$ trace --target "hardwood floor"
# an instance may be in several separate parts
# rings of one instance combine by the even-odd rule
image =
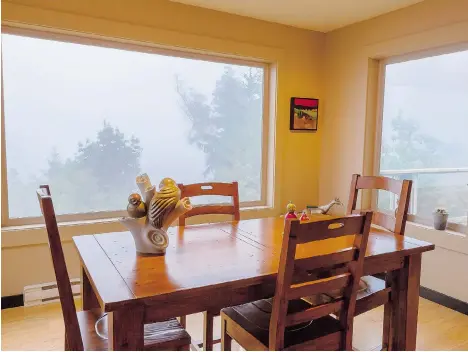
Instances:
[[[2,319],[2,340],[1,344],[2,350],[63,350],[63,321],[59,304],[52,303],[47,305],[26,308],[20,307],[1,311]],[[459,313],[429,301],[420,299],[417,350],[468,350],[468,316]],[[377,309],[357,317],[355,322],[354,347],[360,350],[370,350],[380,345],[382,325],[383,309]],[[194,339],[202,340],[202,326],[203,318],[202,314],[195,314],[187,317],[188,330]],[[215,332],[221,331],[219,317],[216,317],[214,326]],[[233,342],[233,350],[240,350],[239,346]],[[215,348],[219,349],[219,344]]]

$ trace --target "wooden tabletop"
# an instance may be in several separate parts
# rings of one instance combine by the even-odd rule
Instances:
[[[169,245],[165,256],[137,256],[131,232],[125,232],[79,236],[73,238],[81,259],[82,265],[88,276],[104,311],[112,311],[138,302],[146,304],[150,298],[152,304],[163,304],[170,295],[224,287],[235,288],[270,282],[276,278],[281,247],[284,218],[259,219],[181,227],[169,228]],[[372,259],[387,257],[401,257],[434,249],[434,245],[426,242],[380,230],[373,229],[367,246],[365,272],[371,273]],[[321,241],[299,246],[297,256],[302,257],[331,253],[351,246],[353,237]]]

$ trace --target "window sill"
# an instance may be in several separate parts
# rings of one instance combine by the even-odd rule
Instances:
[[[116,222],[120,218],[104,218],[100,219],[90,220],[70,221],[58,222],[59,227],[62,228],[73,226],[83,226],[95,224],[108,223]],[[36,230],[41,229],[45,229],[45,224],[31,224],[29,225],[22,225],[6,226],[2,227],[2,234],[5,233],[19,231]]]
[[[440,234],[444,234],[453,236],[457,236],[462,238],[466,238],[467,236],[467,234],[460,232],[455,231],[447,229],[445,230],[437,230],[430,226],[414,222],[407,221],[409,222],[407,224],[412,226],[421,228],[426,230],[430,230]]]
[[[15,247],[35,245],[42,245],[47,243],[47,235],[44,224],[37,224],[33,225],[28,225],[10,226],[2,227],[2,241],[1,245],[2,249],[11,247]],[[95,233],[101,233],[125,231],[125,228],[120,223],[117,218],[110,218],[106,219],[102,219],[81,221],[65,222],[59,223],[60,234],[62,242],[70,242],[73,236],[90,234]]]
[[[128,230],[119,222],[119,218],[106,218],[93,220],[66,222],[60,222],[59,225],[60,234],[62,242],[70,242],[73,236],[101,233],[120,232]],[[1,246],[2,249],[6,248],[47,244],[47,236],[44,224],[37,224],[33,225],[6,226],[1,228],[2,235]],[[275,216],[276,214],[274,208],[267,206],[256,206],[241,209],[242,219],[248,219]],[[189,224],[193,224],[214,221],[223,221],[225,217],[219,216],[215,217],[209,216],[199,216],[188,221]],[[230,216],[226,216],[227,222]]]
[[[407,224],[405,235],[417,239],[429,242],[435,244],[436,248],[441,248],[452,251],[468,255],[468,238],[467,234],[450,230],[436,230],[430,226],[418,223],[408,221]]]

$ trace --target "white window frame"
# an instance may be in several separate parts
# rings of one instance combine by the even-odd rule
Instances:
[[[10,34],[28,37],[110,48],[182,58],[196,59],[213,62],[262,68],[264,73],[263,82],[262,140],[261,185],[261,199],[256,201],[240,202],[240,208],[255,208],[271,206],[270,201],[273,190],[269,176],[269,167],[273,164],[274,150],[269,150],[271,121],[270,110],[272,92],[271,79],[273,63],[261,59],[240,57],[218,53],[209,53],[195,50],[161,46],[152,43],[136,41],[61,30],[49,28],[9,23],[2,25],[2,33]],[[1,216],[1,227],[38,225],[44,223],[42,216],[32,217],[10,218],[9,214],[7,168],[6,141],[5,133],[1,134],[1,165],[2,169],[1,196],[2,211]],[[86,213],[64,214],[57,215],[57,222],[80,222],[118,218],[128,215],[125,210],[117,210],[113,211],[98,211]],[[2,80],[1,100],[2,104],[1,115],[1,129],[5,132],[5,125],[3,87],[3,61],[1,65]]]
[[[387,65],[425,58],[433,56],[437,56],[447,54],[468,50],[468,43],[463,43],[455,46],[451,46],[411,53],[383,59],[379,61],[379,68],[378,91],[376,131],[375,136],[375,150],[373,163],[374,167],[374,175],[380,175],[380,163],[381,157],[383,114],[385,87],[385,73]],[[432,227],[434,223],[432,219],[419,216],[409,213],[408,218],[409,221],[426,226]],[[447,222],[447,230],[461,233],[468,234],[468,226],[451,222]],[[372,207],[377,210],[378,198],[378,192],[372,192]],[[412,199],[414,199],[415,189],[413,182]]]

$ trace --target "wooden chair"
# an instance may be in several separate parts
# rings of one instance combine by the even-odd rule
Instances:
[[[102,316],[101,312],[96,310],[88,311],[76,311],[69,276],[67,270],[52,200],[48,185],[42,185],[37,191],[37,195],[45,222],[50,250],[58,288],[65,328],[65,350],[108,350],[108,341],[98,336],[95,330],[95,323]],[[172,319],[168,321],[146,325],[144,330],[155,332],[149,337],[145,338],[144,344],[145,350],[189,350],[191,340],[190,336],[182,327],[176,319]]]
[[[353,174],[352,179],[347,210],[347,214],[359,213],[362,210],[356,209],[356,205],[358,196],[358,191],[361,189],[376,190],[383,190],[391,192],[398,196],[398,204],[394,215],[375,210],[372,223],[382,227],[396,234],[404,235],[408,213],[412,184],[412,180],[397,180],[381,176],[362,176],[358,174]]]
[[[221,310],[222,350],[230,350],[232,338],[247,350],[352,350],[353,321],[356,305],[356,299],[359,281],[362,274],[365,255],[371,223],[372,213],[356,215],[324,221],[301,224],[298,220],[285,222],[284,234],[276,284],[276,291],[273,300],[262,300]],[[353,247],[334,253],[313,257],[296,259],[297,245],[327,239],[335,238],[354,234],[354,243]],[[312,306],[300,298],[332,291],[342,289],[344,294],[339,298],[317,306]],[[310,273],[329,269],[330,276],[310,280]]]
[[[232,215],[234,220],[240,220],[239,194],[238,193],[238,182],[224,183],[213,182],[211,183],[206,183],[190,184],[186,185],[182,184],[177,184],[181,191],[181,198],[186,197],[192,197],[212,195],[219,196],[228,196],[232,197],[232,205],[220,204],[215,204],[194,206],[193,209],[183,215],[179,219],[179,226],[185,226],[185,219],[193,216],[215,214],[223,214]]]
[[[194,206],[194,208],[179,218],[179,226],[185,226],[185,219],[193,216],[213,214],[222,214],[233,215],[233,220],[240,221],[240,213],[238,187],[238,182],[225,183],[211,182],[213,183],[183,184],[177,184],[181,191],[181,198],[186,197],[193,197],[211,195],[224,196],[228,196],[232,197],[232,205],[219,204],[215,204]],[[214,344],[219,343],[220,339],[213,340],[213,326],[214,318],[219,315],[219,311],[213,312],[204,312],[204,321],[203,344],[198,344],[197,347],[202,347],[206,350],[212,350]],[[186,317],[184,316],[179,318],[182,326],[186,327]]]
[[[356,208],[359,189],[376,190],[383,190],[388,191],[394,194],[398,197],[398,203],[394,214],[385,213],[374,210],[372,223],[400,235],[404,235],[406,226],[412,187],[412,180],[396,180],[391,178],[380,176],[362,176],[358,174],[354,174],[351,182],[350,193],[347,210],[347,214],[353,214],[363,211]],[[391,278],[385,278],[385,273],[374,276],[366,276],[361,279],[367,286],[366,291],[376,293],[390,288],[390,284]],[[384,326],[382,346],[383,349],[387,348],[389,344],[388,328],[390,323],[391,313],[391,305],[388,299],[369,305],[367,310],[361,311],[364,312],[376,308],[377,306],[384,305]],[[390,297],[383,294],[381,297]]]

